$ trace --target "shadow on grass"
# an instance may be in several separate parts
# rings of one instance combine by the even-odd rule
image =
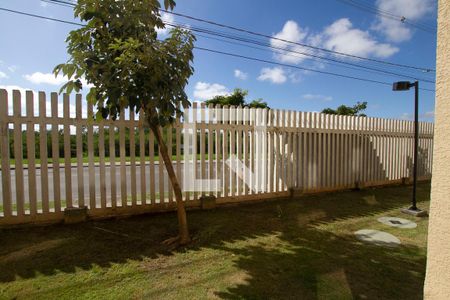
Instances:
[[[421,298],[425,267],[425,256],[422,249],[408,245],[393,249],[363,244],[352,235],[320,230],[317,226],[339,220],[350,220],[356,217],[370,216],[393,208],[405,206],[409,202],[410,188],[399,187],[310,196],[301,198],[219,209],[207,212],[198,211],[190,212],[188,217],[194,241],[187,250],[200,251],[204,248],[216,249],[234,254],[237,258],[234,262],[235,266],[246,273],[246,280],[221,292],[215,292],[215,296],[227,299],[250,298],[290,298],[315,299],[319,295],[333,298],[344,295],[356,298],[410,299]],[[19,278],[34,278],[37,274],[52,275],[59,272],[74,273],[80,269],[89,270],[95,265],[106,267],[131,260],[154,259],[175,254],[186,249],[170,251],[161,245],[161,241],[176,234],[177,227],[174,213],[152,216],[142,216],[125,219],[90,222],[79,225],[0,230],[0,282],[10,282]],[[269,244],[248,244],[243,247],[234,247],[233,243],[273,234],[284,247],[273,247]],[[418,191],[419,199],[428,199],[429,184],[421,184]]]

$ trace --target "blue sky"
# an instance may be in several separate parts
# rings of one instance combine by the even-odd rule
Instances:
[[[283,2],[266,0],[254,1],[231,0],[221,1],[179,0],[174,11],[247,29],[269,35],[355,55],[404,64],[435,68],[435,35],[387,18],[382,18],[335,0],[305,1],[288,0]],[[308,72],[204,52],[195,49],[194,73],[186,89],[191,100],[203,100],[213,95],[228,93],[237,87],[249,90],[249,100],[263,98],[273,108],[307,111],[319,111],[326,107],[335,107],[341,104],[351,105],[358,101],[366,101],[370,104],[366,114],[372,116],[409,119],[413,114],[413,92],[391,92],[391,87]],[[17,87],[34,90],[57,91],[63,80],[54,78],[50,73],[55,65],[67,61],[65,39],[69,31],[78,28],[75,26],[21,16],[0,11],[0,36],[2,43],[0,50],[0,87],[6,88]],[[197,46],[326,71],[390,82],[406,78],[361,72],[326,64],[303,57],[282,55],[266,50],[258,50],[198,37]],[[436,5],[434,0],[379,0],[374,2],[378,8],[403,16],[412,21],[435,25]],[[0,7],[8,8],[66,20],[73,20],[73,14],[70,8],[45,3],[38,0],[2,0]],[[423,120],[433,121],[434,93],[422,91],[421,96],[421,116]],[[175,21],[218,30],[225,30],[177,17]],[[272,45],[299,51],[306,50],[272,40]],[[434,73],[424,73],[416,72],[417,76],[434,80]],[[389,68],[390,71],[405,73],[412,71],[399,68]],[[433,84],[422,83],[423,87],[434,89]],[[360,63],[353,59],[346,59],[353,63]]]

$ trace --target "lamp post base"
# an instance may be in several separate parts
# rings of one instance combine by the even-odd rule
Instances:
[[[401,209],[402,214],[403,213],[417,217],[427,217],[428,215],[427,211],[421,210],[417,208],[413,209],[415,208],[409,207],[411,208],[407,208]]]

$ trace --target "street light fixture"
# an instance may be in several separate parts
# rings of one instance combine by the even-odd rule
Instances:
[[[406,209],[402,209],[402,212],[419,217],[427,215],[427,212],[417,208],[416,196],[417,186],[417,178],[418,156],[419,130],[418,110],[419,98],[419,83],[420,82],[416,81],[412,83],[407,81],[402,81],[393,83],[393,91],[408,91],[411,87],[415,87],[415,101],[414,124],[414,147],[413,170],[413,185],[412,204],[410,208]]]

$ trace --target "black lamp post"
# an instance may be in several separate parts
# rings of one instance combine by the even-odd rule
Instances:
[[[393,85],[393,91],[404,91],[408,90],[412,87],[415,87],[415,101],[414,124],[414,147],[413,170],[413,185],[412,204],[410,208],[406,209],[402,209],[402,212],[413,215],[418,216],[423,216],[427,214],[426,211],[423,211],[417,208],[416,202],[417,180],[418,154],[419,132],[419,116],[418,112],[419,96],[419,83],[420,82],[416,81],[412,83],[407,81],[403,81],[399,82],[395,82]]]

